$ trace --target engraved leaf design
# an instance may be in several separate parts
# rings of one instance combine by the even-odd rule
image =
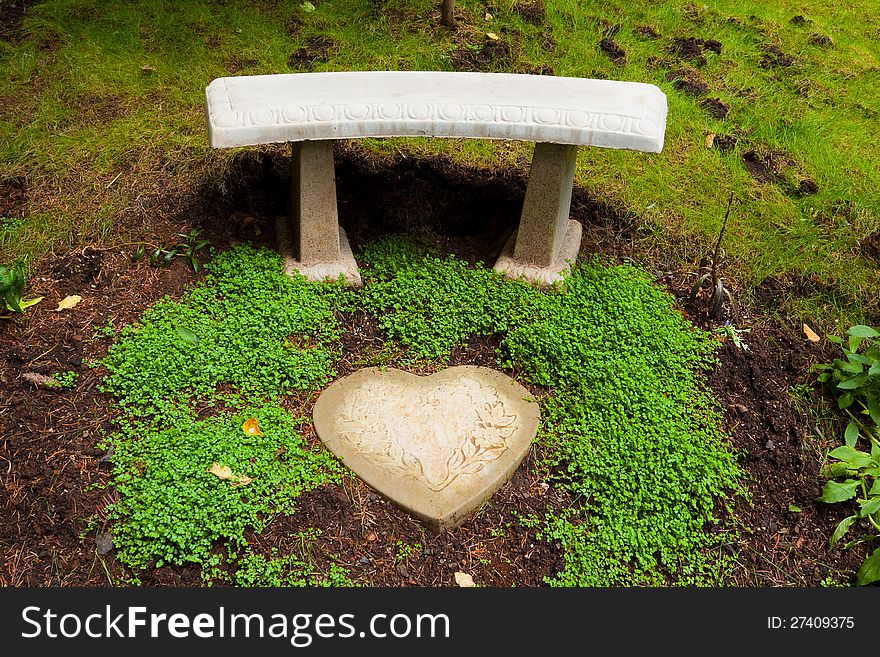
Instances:
[[[424,471],[421,461],[405,449],[381,420],[381,416],[375,402],[376,397],[386,398],[394,393],[385,386],[381,386],[377,395],[360,395],[356,392],[345,406],[347,412],[340,416],[338,421],[341,428],[340,436],[356,447],[357,451],[366,456],[378,457],[379,462],[393,474],[422,476]],[[382,436],[385,440],[377,440],[377,436]]]
[[[507,413],[503,402],[493,388],[462,376],[459,381],[461,387],[451,394],[446,390],[438,388],[425,393],[416,393],[416,408],[450,406],[471,409],[471,424],[462,426],[457,446],[446,452],[445,462],[433,460],[425,463],[411,449],[406,431],[401,432],[384,406],[387,400],[398,399],[403,393],[399,387],[378,385],[363,394],[354,393],[346,401],[337,419],[340,437],[346,440],[362,455],[376,462],[392,476],[405,476],[421,482],[435,492],[441,492],[461,476],[478,474],[490,463],[501,457],[508,448],[507,440],[517,431],[517,415]]]

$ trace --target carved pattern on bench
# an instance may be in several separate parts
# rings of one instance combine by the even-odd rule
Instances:
[[[652,136],[662,131],[665,122],[664,113],[658,108],[648,107],[644,115],[590,112],[550,107],[476,104],[418,103],[293,105],[286,107],[244,112],[235,111],[225,85],[209,87],[207,94],[212,122],[220,128],[241,128],[286,125],[324,123],[347,121],[427,122],[456,124],[464,121],[485,124],[532,125],[543,128],[566,128],[600,130],[606,132],[644,136]]]

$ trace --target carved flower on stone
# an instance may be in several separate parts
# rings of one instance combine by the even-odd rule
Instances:
[[[486,402],[482,407],[477,409],[478,418],[475,424],[473,435],[474,441],[480,450],[502,449],[506,447],[506,440],[512,436],[516,428],[514,424],[517,416],[506,414],[502,401],[497,399],[492,403]]]

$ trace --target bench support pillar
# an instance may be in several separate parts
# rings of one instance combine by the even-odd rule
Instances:
[[[290,275],[296,270],[310,280],[320,281],[326,278],[336,279],[342,274],[348,283],[357,287],[361,285],[361,278],[346,236],[338,222],[337,203],[333,154],[333,140],[296,142],[293,145],[292,159],[291,206],[292,217],[288,220],[284,217],[278,221],[278,240],[280,249],[285,261],[285,271]]]
[[[582,229],[580,223],[569,219],[570,206],[576,162],[577,146],[546,143],[537,143],[534,151],[528,184],[518,229],[512,234],[493,268],[511,278],[522,278],[542,286],[548,286],[561,281],[572,263],[576,260],[579,249]]]

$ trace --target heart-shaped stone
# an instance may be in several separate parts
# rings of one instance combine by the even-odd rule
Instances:
[[[367,484],[436,530],[444,530],[460,523],[509,479],[525,455],[538,429],[539,409],[525,388],[501,372],[484,367],[458,366],[422,377],[396,369],[365,368],[334,382],[319,397],[313,409],[314,426],[323,443]]]

